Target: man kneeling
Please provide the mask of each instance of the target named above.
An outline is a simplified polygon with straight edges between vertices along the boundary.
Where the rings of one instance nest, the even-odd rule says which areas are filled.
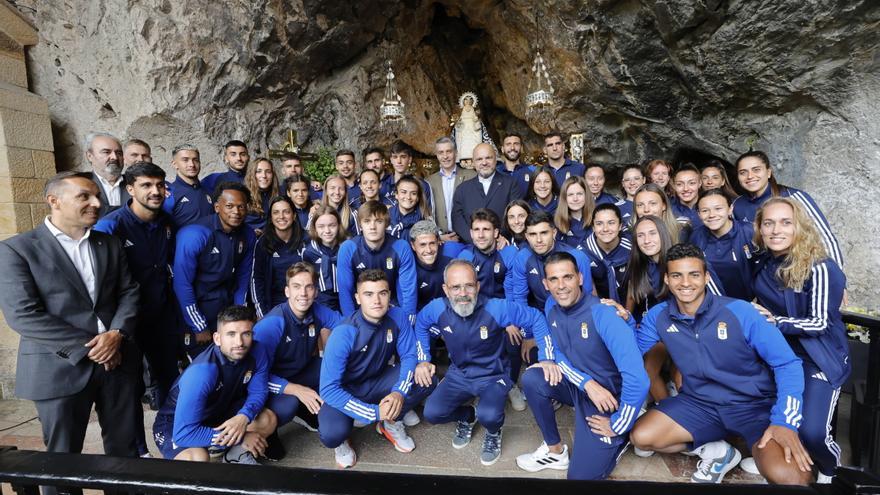
[[[220,311],[213,339],[214,345],[204,350],[175,382],[153,425],[154,441],[165,459],[209,461],[209,451],[226,450],[222,461],[232,463],[257,464],[255,458],[263,455],[266,447],[266,439],[275,429],[277,421],[271,410],[263,409],[268,393],[268,365],[262,347],[253,341],[254,310],[243,306],[232,306]]]
[[[688,451],[702,458],[691,481],[706,483],[720,483],[724,475],[739,463],[742,455],[723,439],[729,435],[738,435],[744,438],[762,475],[771,483],[790,484],[807,484],[811,478],[811,459],[798,438],[804,382],[801,364],[778,329],[767,321],[748,302],[714,295],[706,291],[706,264],[702,250],[690,244],[678,244],[669,249],[664,280],[672,295],[668,300],[653,307],[642,321],[637,335],[639,347],[644,354],[660,340],[664,343],[672,359],[683,375],[683,386],[678,396],[665,399],[638,420],[631,434],[632,441],[639,449],[669,453]]]

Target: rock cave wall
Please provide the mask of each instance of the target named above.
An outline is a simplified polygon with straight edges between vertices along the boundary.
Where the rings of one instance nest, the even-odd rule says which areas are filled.
[[[83,167],[80,139],[90,130],[107,130],[124,137],[139,137],[153,144],[155,161],[166,168],[175,143],[192,142],[201,148],[209,170],[219,169],[219,144],[234,137],[248,141],[256,155],[279,143],[286,128],[296,129],[306,149],[326,146],[362,149],[372,144],[387,145],[393,139],[377,126],[377,110],[384,83],[383,60],[391,55],[411,124],[400,136],[422,152],[430,152],[434,138],[447,133],[459,93],[470,89],[480,95],[483,117],[495,135],[513,130],[525,135],[527,146],[537,151],[540,134],[553,127],[565,132],[585,132],[589,158],[612,167],[653,157],[682,157],[695,150],[732,162],[750,143],[769,152],[782,182],[812,192],[835,228],[846,256],[852,302],[877,308],[874,280],[880,278],[880,251],[874,245],[880,231],[872,219],[880,217],[880,62],[880,7],[873,1],[787,0],[741,1],[703,0],[548,0],[538,5],[526,0],[366,0],[354,2],[307,0],[180,0],[11,0],[39,29],[40,43],[28,52],[32,90],[50,101],[58,167],[68,169]],[[524,102],[533,45],[542,43],[560,103],[555,122],[540,127],[526,123]],[[544,14],[536,28],[535,8]]]

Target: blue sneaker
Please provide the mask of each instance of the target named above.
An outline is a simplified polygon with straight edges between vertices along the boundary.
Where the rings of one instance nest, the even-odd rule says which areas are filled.
[[[707,459],[703,458],[698,462],[697,469],[691,476],[691,482],[698,483],[721,483],[725,475],[732,469],[738,465],[742,458],[741,453],[731,445],[727,443],[727,449],[721,457]]]

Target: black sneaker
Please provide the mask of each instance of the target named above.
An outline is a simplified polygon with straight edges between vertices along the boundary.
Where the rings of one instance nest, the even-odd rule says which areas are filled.
[[[278,461],[282,459],[286,456],[287,452],[276,430],[276,431],[266,438],[267,443],[267,447],[264,454],[267,459],[274,461]]]

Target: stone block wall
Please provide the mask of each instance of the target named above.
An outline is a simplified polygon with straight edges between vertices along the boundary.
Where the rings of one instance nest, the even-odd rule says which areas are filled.
[[[42,192],[45,181],[56,173],[52,134],[47,100],[29,92],[24,49],[37,43],[37,32],[6,0],[0,0],[0,240],[31,229],[45,217],[47,209],[42,198]],[[15,368],[19,337],[8,326],[0,314],[0,398],[12,398],[15,378]]]

